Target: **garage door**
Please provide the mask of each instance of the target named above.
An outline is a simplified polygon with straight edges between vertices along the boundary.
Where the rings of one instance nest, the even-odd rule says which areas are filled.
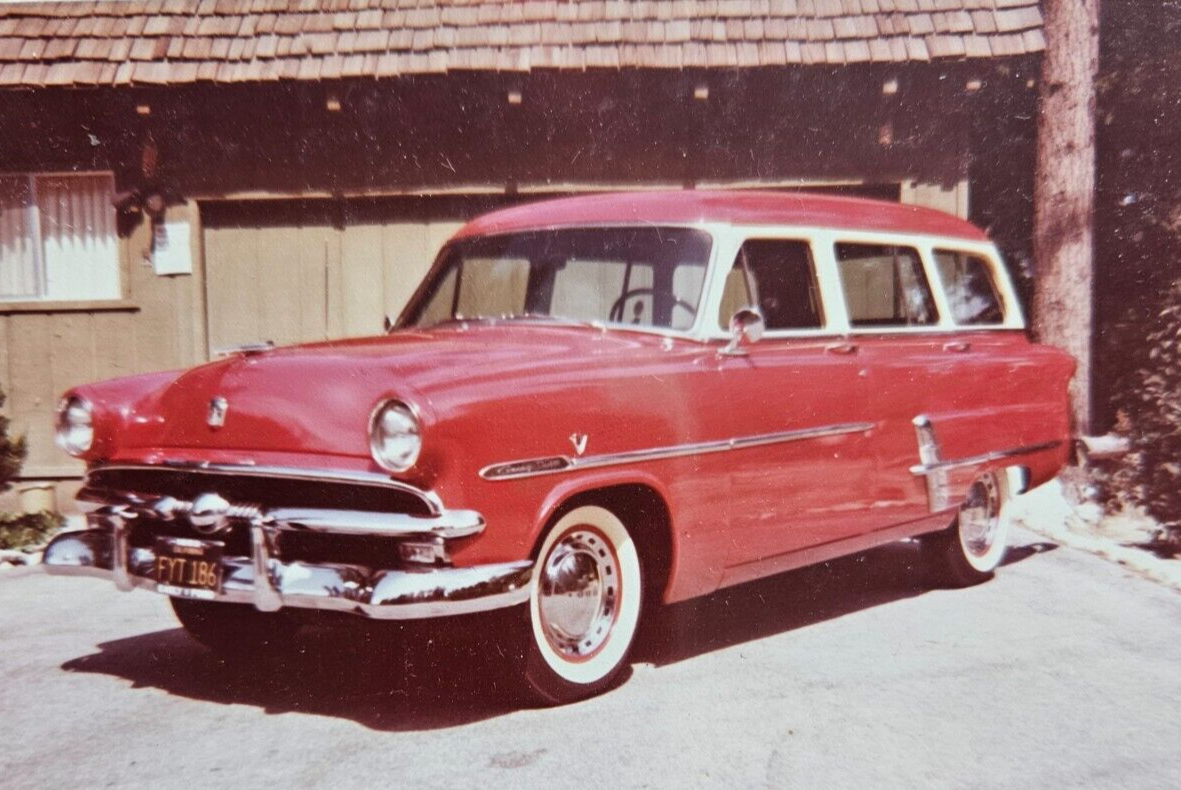
[[[334,201],[286,201],[212,202],[202,204],[207,292],[209,355],[241,344],[272,341],[278,345],[380,333],[385,315],[397,316],[445,241],[468,219],[505,203],[503,196],[441,197]]]

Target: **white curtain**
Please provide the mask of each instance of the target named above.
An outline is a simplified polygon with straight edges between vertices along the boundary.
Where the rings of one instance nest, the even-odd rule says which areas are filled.
[[[40,259],[31,182],[28,176],[0,176],[0,298],[36,298],[40,291]]]
[[[114,209],[111,203],[114,188],[113,177],[103,174],[40,176],[36,178],[35,186],[44,254],[45,298],[52,300],[96,300],[120,298],[118,251]]]

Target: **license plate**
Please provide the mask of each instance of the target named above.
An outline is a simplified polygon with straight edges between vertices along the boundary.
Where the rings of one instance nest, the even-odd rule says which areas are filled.
[[[221,561],[224,543],[214,541],[205,541],[183,538],[158,537],[155,544],[156,556],[155,570],[157,591],[173,596],[212,600],[221,592],[223,575]]]

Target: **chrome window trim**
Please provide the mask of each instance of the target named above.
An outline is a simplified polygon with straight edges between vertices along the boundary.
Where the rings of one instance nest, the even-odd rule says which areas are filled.
[[[716,231],[716,258],[712,270],[727,270],[745,240],[753,239],[806,241],[810,243],[826,323],[822,328],[799,330],[767,330],[763,340],[857,336],[931,335],[970,332],[1026,331],[1026,326],[1013,283],[994,243],[932,234],[850,230],[819,226],[757,225],[721,225]],[[852,327],[849,323],[835,258],[835,246],[839,242],[908,246],[917,249],[940,315],[939,323],[910,327]],[[986,326],[965,326],[956,324],[946,310],[941,285],[935,270],[932,249],[950,249],[983,258],[989,265],[1004,302],[1005,323]],[[702,312],[716,314],[720,308],[724,283],[724,273],[720,282],[711,281],[710,303],[704,305]],[[723,330],[704,323],[701,328],[703,340],[729,340],[729,335]]]
[[[315,469],[280,466],[177,461],[166,461],[159,463],[126,463],[118,462],[93,465],[87,472],[87,479],[92,472],[109,471],[173,471],[197,474],[241,476],[349,484],[388,488],[416,496],[426,504],[433,515],[439,515],[444,509],[441,500],[435,492],[427,491],[380,473],[358,471]]]
[[[572,457],[565,455],[546,456],[491,464],[480,470],[479,477],[492,482],[574,472],[589,469],[746,449],[756,447],[865,432],[874,429],[875,423],[859,422],[823,426],[720,440],[642,449],[594,456]]]

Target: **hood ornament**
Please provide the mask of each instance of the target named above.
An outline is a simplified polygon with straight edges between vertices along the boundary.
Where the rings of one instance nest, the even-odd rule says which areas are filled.
[[[219,428],[224,425],[226,416],[229,406],[228,400],[222,396],[218,395],[210,400],[206,422],[212,428]]]
[[[587,447],[588,437],[586,434],[581,434],[576,432],[569,437],[577,456],[581,457],[584,453]]]

